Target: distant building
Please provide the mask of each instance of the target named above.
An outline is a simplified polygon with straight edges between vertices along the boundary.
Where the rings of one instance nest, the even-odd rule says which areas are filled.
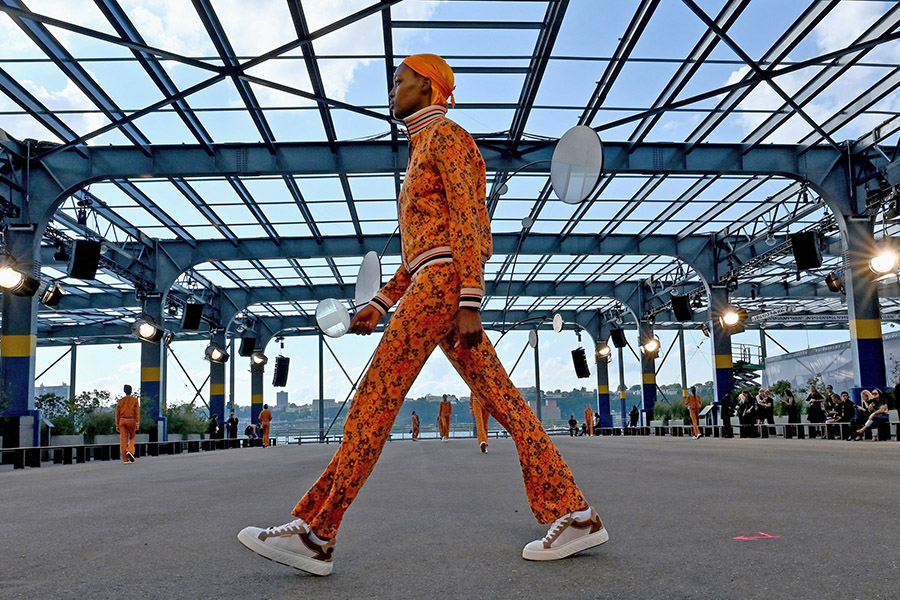
[[[277,391],[276,394],[276,406],[279,408],[288,408],[288,403],[289,395],[287,391]]]
[[[64,399],[69,399],[69,385],[47,386],[43,385],[35,386],[35,398],[39,397],[46,394],[54,394]]]

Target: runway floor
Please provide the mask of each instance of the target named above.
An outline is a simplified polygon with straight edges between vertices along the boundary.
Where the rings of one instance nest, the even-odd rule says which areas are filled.
[[[474,440],[389,442],[369,482],[347,514],[336,542],[334,575],[315,578],[265,560],[244,549],[234,536],[245,525],[273,526],[290,520],[293,505],[329,462],[336,446],[311,445],[219,451],[140,459],[134,466],[113,462],[0,471],[0,599],[164,598],[169,599],[505,598],[714,599],[895,599],[900,597],[900,511],[900,444],[809,440],[734,440],[638,437],[555,438],[581,486],[606,523],[611,537],[609,544],[563,561],[533,564],[520,558],[522,545],[545,534],[527,506],[513,441],[492,439],[489,454],[481,454]]]

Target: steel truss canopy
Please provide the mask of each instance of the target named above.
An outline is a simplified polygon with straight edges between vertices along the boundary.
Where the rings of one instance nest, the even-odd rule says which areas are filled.
[[[183,3],[107,0],[0,0],[0,204],[7,223],[15,221],[9,199],[23,190],[23,165],[44,170],[58,188],[43,241],[41,277],[60,281],[69,293],[57,307],[39,312],[38,334],[49,343],[114,341],[142,312],[135,293],[166,292],[166,313],[174,325],[188,300],[210,302],[212,321],[238,314],[290,325],[301,334],[318,298],[351,296],[358,265],[366,251],[387,249],[383,270],[388,275],[397,267],[396,198],[405,170],[406,144],[400,127],[389,118],[386,98],[393,71],[405,55],[424,51],[442,54],[455,69],[457,106],[448,114],[474,135],[488,164],[488,202],[497,251],[486,267],[485,322],[498,326],[518,315],[583,314],[585,321],[616,311],[639,285],[664,304],[670,294],[701,289],[705,279],[739,277],[732,297],[769,316],[767,326],[801,327],[846,316],[846,305],[823,285],[826,274],[843,266],[838,228],[814,181],[837,157],[865,155],[895,166],[900,116],[900,5],[892,1],[642,0],[382,1],[254,0],[195,0]],[[592,126],[604,140],[606,172],[591,198],[579,205],[562,204],[550,191],[547,162],[557,139],[574,124]],[[71,280],[56,253],[87,237],[105,242],[97,280]],[[797,273],[788,242],[790,234],[809,229],[822,231],[828,243],[821,269]],[[895,234],[895,179],[871,181],[869,203],[879,236]],[[657,326],[675,325],[663,304],[654,314]],[[885,315],[900,311],[892,298],[881,300]]]

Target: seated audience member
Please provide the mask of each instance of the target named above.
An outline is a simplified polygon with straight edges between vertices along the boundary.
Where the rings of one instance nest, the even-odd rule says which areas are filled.
[[[578,423],[574,416],[575,415],[570,415],[570,419],[568,421],[569,431],[570,437],[573,436],[578,435]]]
[[[888,412],[887,403],[881,397],[880,390],[876,389],[870,393],[870,400],[867,407],[868,416],[863,426],[856,431],[857,435],[857,441],[862,440],[861,436],[867,432],[874,425],[888,421]],[[858,419],[860,423],[862,419]],[[877,436],[877,428],[876,430],[876,438]]]

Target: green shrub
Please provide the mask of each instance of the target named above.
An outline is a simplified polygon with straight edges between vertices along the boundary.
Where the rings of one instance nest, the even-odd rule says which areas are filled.
[[[173,407],[166,410],[167,424],[169,433],[182,434],[197,434],[206,433],[208,429],[208,421],[204,414],[198,409],[188,404]]]
[[[53,424],[52,434],[55,436],[68,435],[77,435],[79,432],[74,417],[67,415],[57,415],[48,418]]]
[[[98,435],[110,435],[115,433],[115,417],[114,412],[103,410],[96,410],[87,414],[83,419],[81,430],[90,442]]]

